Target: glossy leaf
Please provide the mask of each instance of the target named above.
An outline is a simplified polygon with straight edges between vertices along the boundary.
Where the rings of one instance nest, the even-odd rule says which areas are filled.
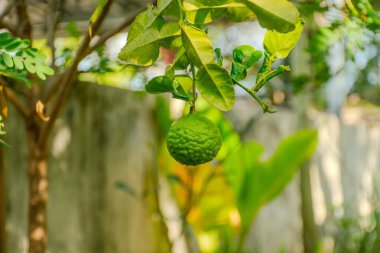
[[[231,79],[228,73],[225,69],[214,63],[211,63],[204,66],[199,69],[196,78],[196,85],[202,96],[212,105],[221,110],[226,111],[230,110],[234,104],[235,94],[233,84]]]
[[[213,61],[214,57],[212,42],[211,41],[207,34],[203,31],[194,27],[188,26],[181,24],[181,35],[184,47],[187,55],[189,59],[195,66],[199,68],[203,65],[205,65]]]
[[[297,9],[293,4],[286,0],[240,0],[253,12],[254,12],[261,26],[270,30],[275,30],[282,33],[286,33],[294,30],[299,20],[299,13]]]
[[[174,90],[173,85],[173,81],[169,78],[165,76],[159,76],[150,80],[146,86],[145,85],[145,90],[149,93],[155,94],[160,93],[171,92]]]
[[[147,31],[127,43],[121,51],[119,55],[119,58],[129,64],[143,66],[149,66],[153,64],[157,59],[159,55],[160,44],[162,40],[175,37],[180,36],[180,31],[177,22],[171,22],[164,25],[159,32],[156,28],[151,28]]]
[[[244,5],[243,5],[239,7],[237,6],[233,8],[228,8],[226,15],[229,20],[233,22],[242,22],[251,19],[255,17],[255,14],[248,8]]]
[[[186,17],[189,22],[196,24],[202,24],[211,22],[217,19],[230,10],[243,8],[247,9],[246,5],[232,1],[217,1],[211,2],[195,0],[186,0],[183,4],[184,10],[186,13]]]
[[[256,50],[252,47],[248,45],[243,45],[235,48],[233,52],[233,56],[234,62],[233,60],[231,71],[231,75],[235,80],[239,81],[245,79],[247,75],[247,69],[248,69],[254,65],[252,64],[254,64],[260,60],[263,54],[260,50]]]
[[[149,29],[153,29],[158,30],[165,24],[165,19],[161,16],[159,16],[151,9],[154,8],[150,5],[148,5],[148,9],[139,14],[134,20],[128,32],[128,34],[127,41],[131,41],[137,37],[141,36],[144,33]]]
[[[274,31],[267,30],[264,40],[264,45],[265,49],[270,55],[280,59],[286,58],[291,51],[294,47],[299,39],[302,33],[303,27],[303,23],[301,20],[297,25],[295,30],[288,33],[281,33]]]
[[[174,68],[177,69],[186,69],[190,63],[185,50],[184,47],[181,47],[177,52],[175,55],[173,62]]]
[[[173,94],[173,98],[175,98],[187,101],[191,100],[193,95],[191,92],[193,81],[194,80],[187,75],[176,75],[174,79],[174,85],[173,85],[175,89],[172,93]]]
[[[14,65],[12,58],[9,54],[4,52],[2,55],[3,57],[4,63],[5,63],[7,67],[12,68]]]

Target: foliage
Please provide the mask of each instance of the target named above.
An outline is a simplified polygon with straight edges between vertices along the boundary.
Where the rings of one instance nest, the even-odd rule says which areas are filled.
[[[344,218],[340,220],[339,228],[334,237],[335,241],[334,250],[335,253],[373,253],[377,252],[380,247],[380,212],[376,209],[369,217],[369,225],[363,228],[363,226],[356,220]]]
[[[22,82],[29,88],[31,87],[31,83],[27,77],[27,73],[36,74],[40,79],[45,80],[47,75],[53,75],[54,73],[53,69],[52,69],[45,64],[46,57],[42,54],[35,48],[30,47],[32,43],[26,39],[22,39],[15,37],[11,37],[9,33],[0,33],[0,75],[15,79]]]
[[[379,41],[376,35],[380,28],[380,12],[376,11],[369,0],[361,0],[357,1],[346,1],[346,4],[340,12],[343,17],[330,20],[331,26],[319,27],[309,42],[309,51],[311,55],[314,70],[313,79],[318,87],[322,86],[333,76],[343,69],[343,68],[337,70],[332,61],[330,55],[325,52],[332,52],[337,44],[342,44],[346,58],[346,63],[356,63],[359,74],[354,90],[364,95],[369,82],[370,76],[376,73],[378,66],[372,66],[379,54],[375,54],[375,58],[371,55],[363,67],[363,55],[369,55],[366,51],[373,46],[378,49]],[[324,13],[330,9],[325,9]]]
[[[263,146],[257,143],[245,143],[225,160],[225,173],[228,181],[232,188],[235,202],[241,218],[241,240],[245,239],[246,234],[251,226],[254,219],[261,207],[262,207],[279,195],[298,170],[301,164],[312,156],[316,147],[317,141],[317,132],[314,130],[304,130],[290,136],[281,142],[271,158],[264,161],[259,159],[264,151]],[[242,241],[239,247],[242,247]]]
[[[256,94],[264,85],[274,77],[284,72],[289,71],[289,67],[281,66],[276,69],[272,70],[272,66],[275,61],[286,57],[295,45],[302,31],[302,24],[300,20],[298,11],[290,2],[283,0],[273,0],[269,1],[253,0],[240,1],[226,0],[207,1],[195,0],[163,0],[157,2],[157,8],[150,4],[145,12],[140,13],[131,25],[126,44],[119,54],[119,58],[129,64],[140,66],[150,66],[158,59],[160,47],[177,50],[173,65],[169,65],[165,75],[155,78],[148,83],[146,90],[151,93],[170,92],[174,98],[185,100],[194,108],[196,99],[196,88],[205,99],[213,106],[223,111],[228,111],[233,107],[235,97],[234,85],[240,86],[259,102],[265,112],[273,112]],[[234,22],[243,21],[253,17],[257,18],[261,26],[269,29],[266,35],[265,46],[265,58],[254,87],[249,89],[239,82],[247,77],[247,70],[260,60],[264,54],[248,45],[239,46],[233,51],[234,59],[231,70],[227,71],[223,66],[223,60],[220,56],[221,49],[214,49],[205,25],[223,16]],[[178,75],[176,71],[182,71]]]
[[[237,241],[242,245],[246,239],[247,233],[260,209],[282,193],[286,186],[292,179],[304,161],[312,155],[316,146],[317,139],[316,130],[302,130],[280,141],[274,154],[265,160],[261,159],[264,149],[263,145],[255,142],[243,143],[231,124],[219,110],[210,107],[204,100],[199,99],[199,112],[206,116],[215,123],[221,131],[223,144],[215,162],[185,169],[183,165],[174,162],[170,159],[166,148],[162,148],[159,166],[166,174],[182,214],[181,217],[188,222],[196,232],[202,251],[207,253],[216,252],[239,252]],[[161,113],[160,121],[168,122],[167,113]],[[200,238],[207,238],[208,244],[204,245]],[[162,110],[162,106],[158,109]]]

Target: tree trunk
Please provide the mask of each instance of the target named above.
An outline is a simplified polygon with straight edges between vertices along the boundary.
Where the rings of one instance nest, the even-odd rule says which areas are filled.
[[[3,154],[3,147],[1,147],[0,150],[0,252],[2,253],[6,253],[7,244],[6,235],[6,208],[5,179],[5,172]]]
[[[45,253],[47,241],[46,224],[46,206],[48,194],[47,188],[48,184],[47,177],[47,155],[45,145],[38,145],[37,143],[39,132],[39,128],[34,124],[30,124],[27,128],[29,159],[28,167],[29,189],[29,226],[28,231],[29,249],[29,253]]]

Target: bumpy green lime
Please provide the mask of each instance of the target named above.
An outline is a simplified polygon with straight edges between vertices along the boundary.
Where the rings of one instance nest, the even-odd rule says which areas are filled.
[[[191,165],[193,166],[211,161],[217,154],[222,144],[220,132],[213,122],[201,115],[196,113],[192,113],[179,119],[172,125],[167,137],[167,147],[172,157],[183,165]]]

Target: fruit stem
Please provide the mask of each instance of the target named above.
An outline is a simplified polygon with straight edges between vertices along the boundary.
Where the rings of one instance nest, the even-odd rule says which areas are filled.
[[[192,82],[193,80],[192,86],[193,98],[191,104],[190,113],[194,113],[195,111],[195,106],[197,97],[195,81],[196,81],[195,77],[196,78],[195,68],[193,64],[191,62],[190,66],[192,74]]]

